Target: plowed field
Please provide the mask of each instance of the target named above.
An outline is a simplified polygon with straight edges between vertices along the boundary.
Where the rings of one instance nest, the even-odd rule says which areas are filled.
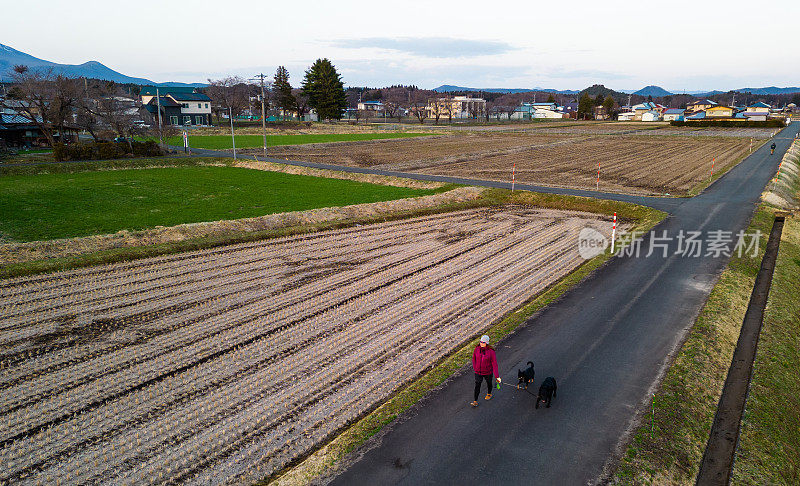
[[[692,188],[709,180],[713,160],[715,174],[727,170],[750,152],[750,139],[742,137],[721,137],[563,134],[545,134],[546,129],[534,134],[462,134],[445,137],[428,137],[409,140],[328,145],[283,147],[271,151],[274,156],[296,160],[471,178],[510,181],[515,164],[517,182],[589,189],[595,189],[599,162],[600,166],[600,190],[642,194],[687,194]]]
[[[476,334],[578,265],[577,233],[588,225],[607,233],[611,223],[587,214],[517,208],[472,210],[247,244],[0,282],[0,483],[44,484],[185,482],[195,484],[251,482],[263,478],[305,452]]]

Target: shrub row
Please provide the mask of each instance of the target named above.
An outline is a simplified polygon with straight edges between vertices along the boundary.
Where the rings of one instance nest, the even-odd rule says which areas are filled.
[[[773,128],[782,128],[786,126],[784,121],[780,119],[771,119],[773,120],[759,121],[746,121],[724,120],[681,121],[674,120],[670,122],[671,126],[683,126],[706,127],[737,127],[756,128],[760,127]]]
[[[96,160],[117,159],[131,156],[134,157],[155,157],[164,155],[164,152],[155,141],[149,140],[144,142],[136,141],[132,141],[130,145],[126,142],[102,142],[82,143],[70,145],[56,144],[54,148],[54,157],[56,161],[91,160]]]

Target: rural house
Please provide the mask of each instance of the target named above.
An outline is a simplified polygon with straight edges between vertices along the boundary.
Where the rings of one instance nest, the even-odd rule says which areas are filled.
[[[378,101],[359,101],[357,108],[360,111],[368,111],[372,112],[381,113],[384,111],[384,106],[382,102]]]
[[[758,102],[756,103],[751,105],[747,107],[745,111],[750,112],[766,112],[768,113],[772,107],[768,104],[763,102]]]
[[[706,119],[733,119],[736,111],[733,107],[722,105],[715,105],[705,110]]]
[[[681,109],[667,109],[663,114],[664,121],[683,121],[685,114],[685,110]]]
[[[703,112],[708,109],[717,105],[718,104],[710,100],[706,99],[707,100],[698,100],[688,104],[687,107],[687,111],[693,113]]]
[[[474,98],[466,96],[456,96],[452,98],[438,98],[429,102],[426,108],[431,117],[438,111],[440,116],[451,112],[453,118],[479,118],[485,115],[486,111],[486,100],[481,98]]]
[[[747,121],[767,121],[770,116],[770,112],[772,108],[769,104],[762,102],[757,102],[752,105],[748,106],[742,113]]]
[[[158,106],[161,105],[161,118],[163,124],[177,126],[199,126],[211,124],[211,99],[196,88],[179,87],[175,88],[170,87],[158,88],[159,99],[156,98],[156,88],[151,86],[142,87],[140,94],[145,111],[151,116],[151,123],[157,123],[158,111]]]
[[[654,110],[649,111],[645,112],[641,115],[641,121],[645,122],[649,122],[660,121],[661,119],[661,115],[658,111]]]

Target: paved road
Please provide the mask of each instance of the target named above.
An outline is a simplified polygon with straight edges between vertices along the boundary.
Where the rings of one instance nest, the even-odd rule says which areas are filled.
[[[671,241],[667,258],[660,251],[648,258],[616,258],[591,277],[527,322],[521,329],[498,346],[501,377],[508,382],[516,380],[516,370],[529,360],[536,362],[536,384],[550,374],[558,379],[558,395],[550,409],[533,410],[534,397],[506,386],[490,402],[482,402],[478,409],[469,408],[473,379],[470,369],[457,375],[372,441],[361,459],[333,480],[333,484],[359,485],[366,484],[544,484],[577,485],[597,482],[620,448],[638,410],[645,406],[670,356],[690,328],[728,259],[723,257],[704,256],[695,258],[673,255],[677,244]],[[799,124],[795,123],[775,137],[778,149],[772,157],[766,144],[698,196],[680,201],[655,231],[673,237],[681,230],[711,231],[715,230],[738,231],[746,227],[763,189],[773,175]],[[642,244],[646,251],[651,240],[647,236]]]

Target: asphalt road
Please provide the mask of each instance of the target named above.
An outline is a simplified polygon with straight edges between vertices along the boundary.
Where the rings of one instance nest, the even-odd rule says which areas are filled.
[[[537,365],[534,392],[546,375],[558,380],[558,394],[550,409],[534,409],[534,396],[505,386],[488,403],[482,399],[477,410],[469,406],[474,378],[469,368],[456,375],[363,447],[361,457],[332,482],[337,485],[392,484],[548,484],[573,485],[598,483],[621,451],[638,412],[645,409],[670,357],[695,319],[729,258],[708,254],[708,245],[703,245],[701,257],[675,255],[679,231],[702,231],[704,240],[714,229],[735,232],[745,229],[761,195],[800,124],[795,123],[776,136],[777,152],[770,156],[767,143],[697,197],[670,201],[670,216],[654,229],[656,235],[671,237],[665,257],[659,246],[651,257],[617,257],[555,303],[543,310],[497,347],[501,376],[505,382],[516,382],[516,370],[530,359]],[[643,255],[652,243],[661,243],[648,235],[642,242]]]

